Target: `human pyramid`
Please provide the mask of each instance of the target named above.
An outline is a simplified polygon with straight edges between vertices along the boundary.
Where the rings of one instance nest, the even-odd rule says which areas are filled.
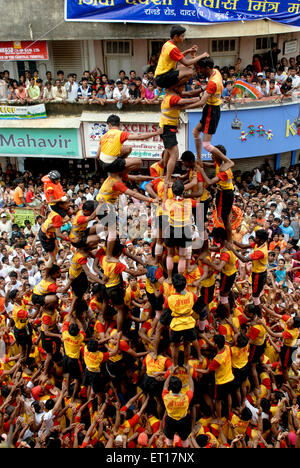
[[[157,85],[165,89],[158,132],[136,134],[122,131],[120,117],[111,114],[107,121],[108,131],[101,139],[97,156],[102,170],[107,176],[99,191],[96,201],[86,201],[74,217],[70,212],[68,198],[60,182],[60,174],[54,170],[43,178],[45,195],[51,211],[39,231],[39,240],[49,258],[43,278],[33,289],[30,301],[36,312],[31,316],[25,307],[22,292],[15,290],[8,294],[14,305],[12,314],[14,339],[20,348],[20,363],[29,365],[36,334],[31,322],[41,319],[41,344],[45,357],[40,368],[32,367],[46,382],[61,367],[62,374],[59,397],[50,409],[54,421],[64,400],[65,408],[76,406],[75,428],[69,427],[69,439],[83,432],[80,447],[101,444],[106,447],[172,447],[176,444],[184,448],[246,446],[248,441],[265,446],[274,424],[262,419],[262,413],[280,412],[283,406],[271,405],[268,400],[275,381],[268,358],[269,338],[275,334],[282,338],[282,348],[278,350],[283,387],[297,399],[299,394],[291,387],[291,379],[298,376],[298,370],[292,359],[299,334],[300,320],[290,313],[278,316],[276,334],[269,326],[270,319],[275,317],[267,276],[268,254],[268,233],[263,229],[257,230],[254,242],[248,245],[233,240],[232,231],[241,224],[242,215],[234,204],[233,162],[222,145],[213,146],[212,141],[220,119],[222,77],[207,53],[197,55],[197,45],[181,53],[178,47],[185,39],[185,27],[173,26],[169,39],[163,46],[155,74]],[[151,254],[143,257],[135,255],[119,241],[118,202],[122,194],[152,206],[152,237]],[[160,161],[151,166],[149,175],[136,175],[142,164],[141,159],[129,157],[132,148],[124,143],[133,140],[146,140],[158,135],[162,138],[165,147]],[[192,108],[203,108],[202,119],[193,131],[197,155],[187,150],[180,157],[177,140],[180,112]],[[58,285],[61,270],[56,261],[60,241],[70,242],[73,252],[67,284]],[[201,98],[202,89],[186,92],[185,85],[192,76],[194,67],[209,80]],[[216,188],[214,226],[210,234],[206,228],[211,186]],[[247,290],[236,282],[241,264],[251,265],[248,276],[251,287]],[[122,379],[126,373],[134,396],[121,407]],[[67,311],[62,312],[60,296],[68,292],[72,303]],[[127,181],[139,183],[144,182],[145,195],[126,186]],[[82,428],[82,414],[88,405],[90,416],[89,430]],[[70,216],[72,224],[69,236],[60,231],[66,216]],[[202,147],[211,154],[211,162],[202,162]],[[183,176],[174,173],[180,160],[185,170]],[[126,257],[135,262],[136,268],[130,268],[121,260]],[[84,298],[91,286],[93,296],[88,304]],[[129,282],[124,284],[122,273],[129,275]],[[101,242],[103,231],[107,234],[106,243]],[[44,443],[50,438],[50,431],[45,432]],[[87,264],[93,259],[93,274]],[[5,370],[0,379],[9,378]],[[193,239],[195,228],[199,235]]]

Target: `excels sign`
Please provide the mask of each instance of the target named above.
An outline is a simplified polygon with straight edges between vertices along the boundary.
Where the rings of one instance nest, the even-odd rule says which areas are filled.
[[[82,158],[81,146],[77,129],[19,129],[16,128],[12,129],[1,129],[0,134],[0,154],[4,156],[29,157],[46,156],[62,158],[66,157],[75,158]]]

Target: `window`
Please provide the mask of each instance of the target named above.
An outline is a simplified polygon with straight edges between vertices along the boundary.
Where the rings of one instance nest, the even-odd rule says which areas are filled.
[[[271,49],[271,46],[272,42],[276,42],[274,41],[274,37],[260,37],[256,38],[256,45],[255,50],[258,51],[265,51]]]
[[[155,41],[151,41],[151,44],[150,49],[151,55],[154,55],[159,56],[163,45],[166,42],[164,41],[157,40]]]
[[[211,43],[211,52],[216,54],[225,52],[229,53],[237,51],[236,50],[236,40],[234,39],[219,39],[217,40],[212,40]]]
[[[132,54],[131,47],[131,41],[106,41],[105,45],[106,43],[105,49],[106,55],[130,55]]]

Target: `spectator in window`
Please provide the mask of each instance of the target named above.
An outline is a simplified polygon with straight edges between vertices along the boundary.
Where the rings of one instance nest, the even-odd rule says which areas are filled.
[[[277,47],[277,43],[273,42],[271,45],[271,50],[268,51],[265,57],[266,64],[267,64],[269,68],[275,69],[278,61],[278,56],[281,52],[281,50]]]
[[[255,54],[253,57],[253,62],[252,62],[255,73],[258,73],[262,71],[262,67],[261,58],[258,54]]]
[[[103,105],[105,104],[107,100],[107,96],[106,96],[104,87],[101,87],[98,89],[97,96],[96,96],[100,104]]]
[[[67,94],[67,100],[70,102],[76,102],[78,98],[78,84],[74,82],[74,76],[71,72],[69,75],[68,73],[68,80],[65,86],[65,87]]]
[[[45,83],[44,92],[44,102],[49,102],[54,100],[54,96],[52,82],[48,81]]]
[[[23,83],[21,81],[18,83],[18,87],[16,91],[16,98],[19,103],[23,105],[27,103],[29,95],[27,90]]]
[[[39,77],[39,72],[36,68],[33,73],[33,77],[34,79],[36,84],[37,84],[37,80],[41,77]]]
[[[12,83],[13,80],[10,77],[10,72],[8,70],[4,70],[3,72],[4,80],[6,81],[7,85],[13,84]]]
[[[63,86],[61,80],[59,79],[57,79],[53,88],[53,92],[54,100],[58,102],[66,103],[67,97],[67,92],[65,86]]]
[[[145,87],[142,83],[142,81],[141,77],[137,77],[136,80],[136,85],[140,93],[140,97],[143,99],[145,96]]]
[[[141,102],[141,98],[139,90],[135,82],[133,82],[130,84],[129,91],[129,103],[136,104],[140,102]]]
[[[112,100],[113,98],[113,94],[115,87],[115,81],[113,80],[109,80],[108,84],[105,87],[105,93],[108,100]]]
[[[125,103],[127,103],[129,99],[129,93],[127,88],[126,90],[123,83],[120,79],[116,82],[116,86],[113,92],[113,99],[116,103],[118,108],[122,108],[122,104]]]
[[[30,84],[28,88],[29,100],[29,102],[38,101],[40,98],[40,88],[35,84],[35,80],[33,76],[30,80]]]
[[[58,70],[57,73],[57,79],[60,80],[61,84],[61,86],[65,86],[66,82],[64,75],[64,71],[62,70]]]
[[[82,81],[82,85],[79,86],[78,91],[78,98],[79,102],[84,103],[82,104],[87,104],[92,95],[92,90],[91,86],[88,85],[88,79],[83,77]]]

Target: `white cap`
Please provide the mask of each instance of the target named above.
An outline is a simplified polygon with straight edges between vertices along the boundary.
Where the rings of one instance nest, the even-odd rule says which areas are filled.
[[[6,213],[2,213],[1,216],[1,218],[7,217],[7,214]]]

